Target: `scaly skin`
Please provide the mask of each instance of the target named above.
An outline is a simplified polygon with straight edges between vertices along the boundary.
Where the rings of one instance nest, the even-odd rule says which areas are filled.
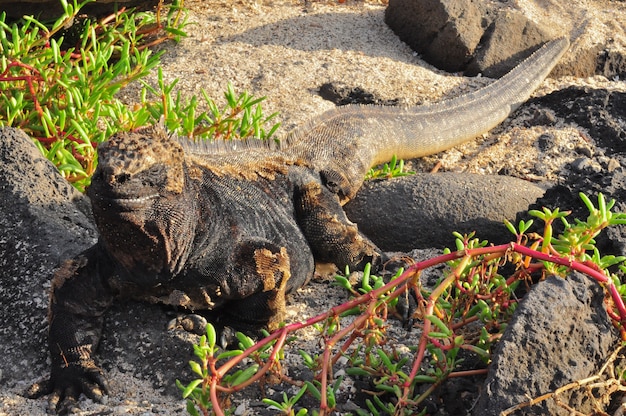
[[[402,159],[416,158],[437,153],[477,137],[498,125],[525,101],[547,76],[568,48],[570,42],[565,38],[560,38],[547,43],[507,74],[491,84],[474,92],[449,100],[427,105],[406,108],[371,105],[348,105],[331,110],[316,117],[290,133],[286,139],[288,153],[306,160],[316,170],[321,172],[328,185],[347,201],[353,197],[360,187],[366,172],[374,165],[391,160],[394,155]]]
[[[99,146],[99,164],[88,191],[100,236],[98,243],[61,267],[53,278],[50,305],[49,347],[52,361],[51,380],[32,386],[31,396],[50,393],[51,410],[68,411],[82,392],[97,401],[107,390],[104,376],[92,357],[100,340],[103,317],[111,303],[121,296],[174,305],[194,311],[221,309],[220,324],[250,331],[264,326],[274,330],[283,318],[285,295],[305,284],[313,274],[315,260],[358,269],[370,261],[376,269],[385,255],[347,219],[340,205],[356,193],[368,168],[394,155],[405,159],[435,153],[470,139],[497,125],[532,93],[567,49],[568,41],[561,39],[548,43],[509,74],[480,91],[452,100],[423,107],[397,108],[371,106],[349,106],[327,112],[289,134],[281,146],[242,144],[197,144],[171,136],[160,126],[117,135]]]

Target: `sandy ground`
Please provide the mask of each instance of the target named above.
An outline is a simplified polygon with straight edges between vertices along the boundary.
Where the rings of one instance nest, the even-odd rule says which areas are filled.
[[[340,81],[349,87],[360,87],[384,100],[398,99],[401,105],[412,105],[440,100],[473,90],[492,81],[484,78],[469,78],[440,71],[421,60],[419,56],[399,40],[383,22],[385,4],[381,1],[348,1],[343,4],[333,1],[270,1],[187,0],[185,4],[191,10],[189,36],[177,45],[166,45],[162,68],[166,81],[180,79],[177,87],[185,96],[200,95],[201,88],[219,101],[229,81],[236,90],[267,97],[264,107],[266,114],[278,112],[283,132],[334,106],[317,95],[318,86],[326,82]],[[584,132],[559,122],[548,131],[556,138],[554,155],[541,154],[534,144],[538,136],[547,132],[545,127],[527,128],[517,121],[499,128],[471,143],[415,163],[414,169],[428,171],[439,163],[444,170],[496,173],[505,165],[518,177],[554,180],[566,174],[565,164],[575,156],[574,148],[585,145]],[[570,34],[573,40],[572,54],[564,59],[576,59],[576,52],[600,42],[625,49],[626,14],[623,2],[582,0],[514,0],[532,19],[548,25],[558,34]],[[184,403],[163,395],[143,381],[127,375],[112,374],[112,394],[104,405],[83,402],[81,415],[134,415],[184,414]],[[312,285],[293,297],[291,315],[294,319],[318,313],[334,301],[323,292],[327,286]],[[0,416],[44,414],[45,400],[28,400],[16,395],[26,385],[26,381],[7,392],[0,392]],[[588,85],[626,91],[626,82],[598,76],[584,79],[564,76],[546,82],[536,93],[541,94],[570,85]],[[124,99],[133,103],[137,98],[137,87],[132,87],[122,92]],[[243,401],[236,414],[251,414]],[[306,299],[329,299],[316,305]]]
[[[189,37],[176,46],[168,45],[162,68],[165,80],[170,82],[178,78],[177,88],[186,96],[198,95],[204,90],[219,103],[229,81],[238,92],[244,91],[267,98],[263,105],[266,114],[279,113],[277,120],[282,123],[281,131],[285,133],[313,116],[333,108],[334,104],[321,98],[318,93],[319,87],[326,82],[339,82],[349,88],[359,87],[382,100],[396,100],[401,105],[418,105],[460,95],[490,83],[490,78],[469,78],[441,71],[426,63],[384,24],[384,1],[351,1],[341,4],[335,1],[187,1],[186,5],[192,10],[191,21],[196,22],[188,27]],[[420,171],[429,171],[437,165],[443,170],[496,173],[506,168],[512,175],[532,180],[555,180],[566,173],[563,165],[576,156],[574,149],[586,145],[584,136],[574,128],[559,124],[550,132],[554,137],[554,155],[542,155],[534,144],[545,128],[526,128],[519,117],[478,140],[437,155],[423,159],[413,167]],[[513,2],[530,18],[547,27],[556,36],[569,35],[572,40],[570,51],[563,59],[564,65],[554,69],[560,77],[547,80],[535,94],[539,96],[570,85],[584,85],[600,88],[626,90],[626,83],[599,76],[581,78],[565,75],[582,52],[598,44],[626,50],[626,15],[618,2],[576,0],[563,7],[559,1],[518,0]],[[123,95],[130,103],[136,100],[137,89],[129,88]]]

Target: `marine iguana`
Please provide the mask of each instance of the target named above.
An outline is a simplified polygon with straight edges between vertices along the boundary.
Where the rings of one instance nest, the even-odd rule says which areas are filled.
[[[370,261],[376,268],[383,260],[385,255],[346,218],[341,205],[356,194],[369,167],[393,157],[412,158],[437,153],[473,138],[496,126],[529,97],[569,47],[568,39],[562,38],[548,42],[504,77],[473,93],[436,104],[405,108],[351,105],[330,110],[289,133],[280,145],[231,143],[199,144],[169,134],[159,125],[127,133],[118,133],[99,146],[99,164],[87,191],[100,235],[98,243],[62,265],[53,277],[49,310],[49,348],[52,364],[50,379],[32,386],[30,396],[50,395],[51,410],[68,410],[82,393],[98,401],[107,390],[105,378],[93,357],[100,338],[104,313],[113,301],[123,296],[175,305],[193,311],[221,309],[222,324],[244,329],[261,327],[276,328],[285,310],[285,295],[305,284],[313,275],[315,261],[358,268]]]

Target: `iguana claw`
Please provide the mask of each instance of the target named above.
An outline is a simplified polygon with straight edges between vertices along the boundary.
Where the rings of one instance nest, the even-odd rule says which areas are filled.
[[[398,314],[403,326],[407,331],[411,331],[412,328],[415,321],[414,314],[417,309],[417,302],[413,293],[411,290],[405,290],[403,294],[398,297],[398,302],[396,306],[396,310]]]
[[[70,413],[76,408],[80,393],[95,401],[101,402],[104,395],[108,393],[108,386],[104,375],[101,369],[91,360],[77,363],[71,363],[64,367],[53,369],[50,379],[45,380],[35,383],[27,390],[26,395],[30,398],[38,398],[49,394],[48,413],[53,414],[65,415]]]

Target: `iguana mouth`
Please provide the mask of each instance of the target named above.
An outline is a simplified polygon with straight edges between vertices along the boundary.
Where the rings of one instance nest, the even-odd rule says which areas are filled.
[[[119,197],[111,198],[111,201],[115,204],[126,210],[131,210],[144,208],[151,201],[155,199],[159,198],[159,194],[151,194],[146,196],[136,198],[124,197],[123,196]]]

